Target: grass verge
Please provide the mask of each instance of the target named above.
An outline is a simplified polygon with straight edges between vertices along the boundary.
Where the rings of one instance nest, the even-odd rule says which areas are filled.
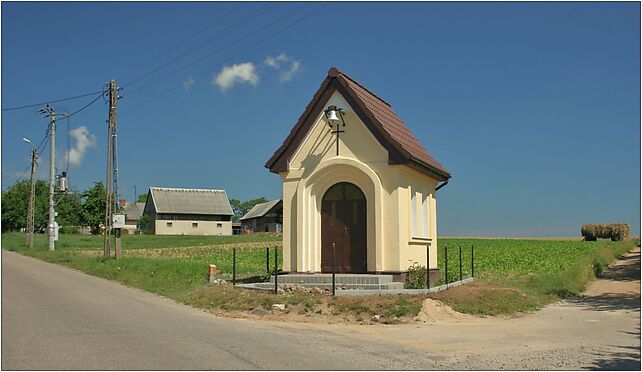
[[[266,277],[265,248],[254,248],[258,242],[276,246],[275,236],[201,237],[123,236],[124,256],[121,260],[101,260],[102,238],[76,235],[61,235],[55,252],[47,252],[44,237],[40,235],[35,249],[24,248],[24,234],[2,234],[2,249],[8,249],[49,262],[63,265],[94,275],[159,294],[187,304],[224,315],[239,316],[257,308],[272,312],[272,304],[286,304],[286,311],[279,314],[290,316],[290,320],[310,319],[317,318],[323,321],[352,321],[369,323],[372,319],[386,323],[412,320],[417,315],[426,296],[380,296],[332,298],[322,294],[298,292],[275,295],[271,293],[246,290],[225,285],[209,285],[206,276],[208,263],[216,263],[221,272],[218,277],[230,281],[232,267],[230,246],[237,246],[237,261],[238,278],[250,280]],[[442,250],[447,245],[451,247],[475,245],[476,282],[429,296],[440,300],[461,312],[479,315],[508,315],[535,310],[556,300],[580,293],[591,279],[620,255],[634,247],[640,241],[611,242],[551,241],[492,239],[441,239],[440,266],[444,271]],[[449,254],[449,272],[452,277],[458,275],[458,255]],[[464,276],[471,267],[463,267]]]

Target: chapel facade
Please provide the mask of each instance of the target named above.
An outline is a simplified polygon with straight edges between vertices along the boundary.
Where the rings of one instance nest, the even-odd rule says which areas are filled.
[[[431,277],[438,278],[437,253],[437,226],[436,191],[447,183],[451,175],[443,166],[432,157],[386,101],[335,68],[331,68],[327,76],[286,139],[265,165],[271,172],[279,174],[283,182],[283,271],[294,273],[331,273],[334,265],[337,273],[405,274],[414,262],[425,267],[429,248]]]

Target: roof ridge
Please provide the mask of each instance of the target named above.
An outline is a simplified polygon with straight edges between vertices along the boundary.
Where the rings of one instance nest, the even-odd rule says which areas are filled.
[[[152,186],[154,187],[150,187],[150,189],[158,190],[171,191],[180,191],[201,192],[221,192],[225,193],[225,190],[221,189],[210,189],[190,188],[178,188],[166,187],[162,187]]]
[[[335,67],[331,67],[328,73],[328,76],[333,77],[343,76],[345,78],[351,81],[357,85],[388,106],[392,108],[391,104],[389,103],[378,95],[373,92],[369,89],[358,82],[346,74],[342,72]]]

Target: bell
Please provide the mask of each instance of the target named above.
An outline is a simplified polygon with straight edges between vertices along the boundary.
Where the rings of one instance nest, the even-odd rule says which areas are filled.
[[[336,110],[332,109],[328,111],[327,116],[329,122],[335,122],[340,121],[340,120],[337,115]]]

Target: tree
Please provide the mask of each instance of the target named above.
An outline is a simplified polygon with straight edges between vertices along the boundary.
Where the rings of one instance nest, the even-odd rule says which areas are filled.
[[[234,222],[238,222],[240,217],[244,216],[243,215],[241,208],[241,204],[240,200],[236,199],[230,199],[229,201],[232,208],[234,214],[233,216],[233,220]]]
[[[230,199],[230,203],[234,214],[233,219],[236,222],[238,222],[240,218],[248,212],[257,204],[268,202],[269,200],[264,197],[258,198],[242,202],[236,199]]]
[[[142,195],[138,195],[137,202],[145,203],[147,200],[147,194],[140,194]]]
[[[82,224],[90,226],[92,233],[96,234],[100,232],[100,228],[104,221],[105,208],[106,194],[106,190],[102,182],[96,182],[92,188],[86,190],[81,194],[82,202]]]
[[[56,209],[58,216],[56,219],[60,226],[65,228],[73,226],[76,227],[83,225],[83,207],[80,193],[75,192],[69,192],[67,193],[55,195]],[[64,230],[68,231],[70,230],[66,229]]]
[[[2,207],[1,209],[2,231],[17,231],[26,227],[27,216],[30,188],[30,181],[24,180],[17,183],[9,188],[6,192],[2,192]],[[35,230],[38,231],[40,227],[46,226],[48,219],[48,184],[41,180],[37,180],[35,187],[35,203],[34,214]]]

